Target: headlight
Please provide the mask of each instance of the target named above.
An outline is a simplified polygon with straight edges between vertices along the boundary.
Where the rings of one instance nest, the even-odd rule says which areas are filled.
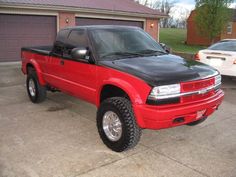
[[[217,75],[216,77],[215,75],[215,86],[217,86],[221,85],[221,75]]]
[[[174,84],[172,85],[167,85],[155,87],[153,88],[149,96],[149,99],[155,100],[158,99],[165,99],[176,94],[179,94],[181,90],[180,84]]]

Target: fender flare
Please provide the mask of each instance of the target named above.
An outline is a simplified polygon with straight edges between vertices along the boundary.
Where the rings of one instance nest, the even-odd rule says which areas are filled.
[[[112,78],[113,79],[106,80],[103,82],[98,90],[97,99],[97,105],[99,105],[101,92],[104,86],[108,85],[112,85],[121,89],[128,95],[133,105],[134,104],[143,104],[143,102],[138,92],[130,83],[120,79]]]
[[[46,83],[43,77],[42,71],[40,66],[34,59],[30,59],[30,61],[25,65],[27,66],[29,64],[33,66],[36,71],[37,76],[38,78],[38,82],[39,80],[40,85],[46,85]]]
[[[100,88],[98,89],[97,96],[97,100],[96,104],[98,108],[100,105],[100,98],[101,92],[104,86],[107,85],[112,85],[121,89],[128,95],[131,101],[132,105],[144,104],[143,101],[140,96],[138,92],[133,85],[130,84],[130,83],[120,79],[113,78],[108,80],[107,80],[102,83]],[[143,120],[139,115],[139,113],[135,111],[134,107],[133,106],[133,111],[135,115],[135,119],[136,119],[138,125],[141,127],[145,124]]]

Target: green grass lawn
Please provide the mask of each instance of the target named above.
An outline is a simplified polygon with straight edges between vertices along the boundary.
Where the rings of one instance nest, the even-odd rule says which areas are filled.
[[[185,29],[167,28],[161,28],[160,31],[160,41],[161,43],[165,43],[168,47],[172,48],[173,51],[178,52],[182,52],[195,54],[198,51],[204,48],[203,46],[198,46],[186,45],[185,43],[187,36],[187,30]]]

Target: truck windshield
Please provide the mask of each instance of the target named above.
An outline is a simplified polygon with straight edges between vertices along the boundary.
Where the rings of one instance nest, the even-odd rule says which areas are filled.
[[[143,31],[139,29],[123,29],[125,28],[119,29],[97,29],[91,30],[92,40],[94,44],[95,49],[98,55],[100,60],[106,60],[126,58],[130,57],[130,58],[134,57],[150,55],[157,55],[166,54],[166,53],[162,47],[148,35]]]

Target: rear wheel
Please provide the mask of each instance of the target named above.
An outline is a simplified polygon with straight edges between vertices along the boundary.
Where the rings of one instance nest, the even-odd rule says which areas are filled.
[[[130,101],[125,98],[117,97],[112,97],[114,98],[109,98],[103,101],[97,113],[97,125],[99,134],[101,138],[106,146],[114,151],[119,152],[121,152],[129,149],[135,146],[136,146],[140,139],[141,134],[141,130],[138,126],[136,122]]]
[[[30,68],[29,72],[28,73],[26,83],[28,95],[30,99],[33,103],[38,103],[43,102],[46,98],[46,91],[47,91],[45,87],[40,85],[40,84],[38,80],[37,75],[34,69]]]
[[[207,119],[207,117],[203,117],[205,118],[202,118],[198,120],[187,124],[189,126],[194,126],[199,124],[203,122]]]

